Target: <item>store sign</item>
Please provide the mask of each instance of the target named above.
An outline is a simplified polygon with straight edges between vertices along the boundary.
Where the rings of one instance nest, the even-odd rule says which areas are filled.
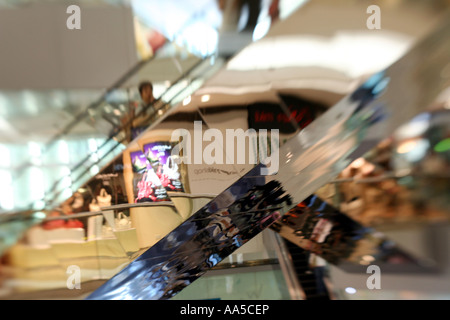
[[[291,96],[282,95],[280,97],[284,105],[272,103],[256,103],[248,106],[248,117],[249,127],[257,130],[262,129],[278,129],[280,132],[285,134],[294,133],[298,127],[302,129],[312,122],[319,114],[325,110],[324,106],[317,103]]]

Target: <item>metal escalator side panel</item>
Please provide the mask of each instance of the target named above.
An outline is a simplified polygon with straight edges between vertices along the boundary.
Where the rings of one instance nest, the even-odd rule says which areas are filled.
[[[406,122],[419,113],[427,110],[439,93],[445,89],[445,82],[440,76],[440,70],[449,63],[450,41],[446,36],[450,29],[450,23],[446,22],[444,26],[413,49],[403,58],[386,70],[374,75],[352,94],[345,98],[281,147],[279,151],[279,171],[272,175],[261,176],[262,165],[256,167],[222,193],[91,295],[87,299],[168,299],[198,278],[232,252],[282,216],[290,209],[307,198],[319,188],[334,178],[355,158],[359,147],[365,143],[375,144],[393,133],[396,127]],[[267,202],[251,203],[252,196]],[[249,210],[239,211],[242,204],[249,206]],[[434,53],[433,59],[427,59],[430,51]],[[410,97],[405,91],[415,90]]]
[[[437,271],[436,266],[403,250],[382,233],[373,228],[363,226],[321,199],[314,195],[309,197],[290,211],[281,219],[271,226],[273,230],[279,233],[283,238],[304,249],[349,272],[364,272],[369,264],[377,265],[386,272],[415,273],[433,273]]]
[[[148,250],[118,274],[88,297],[88,299],[168,299],[198,278],[275,221],[286,212],[291,205],[290,197],[286,195],[280,184],[275,181],[266,182],[264,178],[242,179],[212,201],[189,219]],[[265,201],[272,205],[262,205]],[[247,211],[242,211],[244,203]]]

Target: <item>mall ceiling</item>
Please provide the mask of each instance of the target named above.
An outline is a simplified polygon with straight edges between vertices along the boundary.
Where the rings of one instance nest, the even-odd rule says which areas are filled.
[[[272,67],[289,61],[289,56],[303,54],[303,65],[286,65],[287,70],[276,82],[269,85],[279,88],[288,85],[287,91],[299,86],[308,89],[330,85],[329,78],[335,79],[333,86],[340,86],[339,92],[344,93],[353,87],[352,81],[388,65],[399,57],[417,40],[433,28],[442,6],[448,4],[448,0],[422,1],[403,0],[379,2],[383,7],[383,30],[369,32],[366,27],[366,2],[356,1],[339,1],[325,0],[309,2],[304,0],[290,1],[280,0],[280,13],[278,21],[261,26],[260,41],[252,42],[253,30],[257,24],[247,6],[238,10],[228,2],[209,0],[178,1],[174,0],[156,1],[133,0],[127,1],[74,1],[82,5],[131,6],[137,18],[150,27],[159,31],[167,38],[197,53],[208,46],[201,43],[198,36],[189,44],[189,34],[206,26],[218,31],[219,36],[216,50],[225,55],[239,54],[204,85],[211,91],[212,86],[219,94],[225,87],[241,91],[258,91],[264,83],[264,73],[271,72]],[[69,90],[35,90],[28,88],[21,90],[0,90],[0,141],[4,143],[27,141],[38,136],[50,137],[55,135],[100,96],[105,91],[88,87]],[[174,59],[160,59],[157,70],[164,70],[166,79],[177,79],[182,72]],[[16,1],[10,0],[0,0],[0,9],[16,9],[37,1],[30,0]],[[138,78],[163,79],[155,76],[155,68],[148,68],[149,73],[141,72]],[[258,12],[267,16],[271,1],[262,1],[262,6]],[[340,43],[339,57],[333,56],[326,50]],[[135,85],[140,80],[134,76],[134,81],[129,81],[128,85]],[[38,3],[51,4],[57,2],[49,0]],[[111,79],[112,85],[119,79]],[[210,104],[219,103],[211,99]],[[361,65],[364,71],[358,70]],[[203,93],[199,90],[197,96]]]

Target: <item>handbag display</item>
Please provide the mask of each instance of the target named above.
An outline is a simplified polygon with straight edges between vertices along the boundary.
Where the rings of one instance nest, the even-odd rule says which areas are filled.
[[[178,170],[178,166],[172,157],[173,156],[169,156],[167,159],[166,164],[163,165],[163,173],[167,175],[170,180],[177,180],[180,178],[180,174]]]
[[[111,200],[112,196],[106,192],[107,191],[103,188],[102,188],[99,195],[96,198],[99,207],[106,207],[111,206]]]
[[[115,220],[115,230],[125,230],[130,229],[132,228],[132,224],[130,218],[123,213],[124,212],[119,212],[118,216]]]
[[[84,200],[83,196],[79,193],[78,192],[74,194],[74,200],[72,204],[72,209],[75,211],[81,211],[83,208],[84,204]]]

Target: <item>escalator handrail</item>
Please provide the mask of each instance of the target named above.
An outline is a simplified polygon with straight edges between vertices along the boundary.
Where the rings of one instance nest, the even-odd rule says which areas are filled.
[[[103,157],[99,159],[94,163],[90,164],[92,165],[96,165],[102,162],[106,157],[108,155],[120,145],[127,138],[125,137],[120,140],[118,140],[116,144],[107,152],[103,155]],[[86,167],[84,171],[78,175],[78,177],[74,179],[72,179],[72,183],[75,183],[88,172],[90,171],[90,167]],[[182,91],[180,91],[169,101],[165,103],[163,107],[166,106],[170,105],[171,103]],[[54,198],[55,197],[59,196],[63,191],[64,190],[59,190],[61,191],[57,191],[56,194],[53,194]],[[64,177],[63,177],[54,184],[56,185],[61,182]],[[89,159],[90,155],[85,159],[86,161]],[[153,119],[156,114],[157,113],[154,113],[152,119]],[[153,122],[147,125],[150,126]],[[51,191],[49,193],[53,191],[51,189]],[[137,118],[139,115],[138,113]]]
[[[120,126],[114,130],[115,134],[111,135],[96,151],[97,152],[113,140],[117,143],[99,159],[91,165],[100,164],[110,153],[123,143],[126,137],[119,140],[115,139],[117,136],[119,134],[137,118],[138,118],[144,114],[145,110],[139,110],[141,111],[132,118],[128,120],[128,122]],[[193,72],[202,64],[211,57],[207,57],[200,60],[191,67],[186,71],[177,79],[172,84],[169,88],[167,88],[161,96],[163,96],[179,83],[189,76],[189,74]],[[185,88],[185,87],[175,94],[170,100],[166,102],[157,110],[153,113],[149,119],[145,119],[150,122],[146,124],[149,127],[155,120],[154,118],[158,110],[161,110],[170,105],[181,93]],[[46,193],[43,200],[45,203],[45,199],[50,193],[57,197],[62,191],[55,191],[58,185],[66,176],[65,176],[55,181],[53,185]],[[90,153],[70,170],[72,172],[79,168],[89,160],[93,153]],[[76,182],[91,169],[87,167],[72,183]],[[153,104],[154,105],[161,100],[157,99]],[[193,79],[195,80],[201,76],[199,76]],[[33,207],[32,203],[29,207]],[[139,69],[135,69],[136,72]]]
[[[144,110],[142,110],[132,118],[128,120],[125,124],[121,125],[114,129],[112,134],[108,137],[96,151],[100,150],[109,143],[113,140],[117,142],[116,146],[113,149],[122,143],[125,139],[117,140],[113,139],[128,126],[137,118],[141,116]],[[186,78],[189,73],[196,69],[199,65],[205,61],[208,57],[202,60],[201,60],[185,72],[168,88],[164,92],[161,96],[163,96],[177,84]],[[69,170],[72,171],[76,170],[89,160],[89,158],[95,153],[90,153]],[[53,192],[57,186],[65,177],[63,177],[53,183],[52,187],[48,189],[47,193]],[[126,77],[117,82],[115,86],[119,85],[125,81],[131,76],[129,72]],[[106,97],[106,93],[102,98],[103,100],[98,101],[93,104],[97,106],[96,107],[102,103]],[[104,159],[112,150],[110,150],[96,163],[98,163]],[[134,67],[133,72],[137,72],[140,68]],[[152,105],[156,104],[159,100],[158,98]],[[168,101],[165,105],[169,104],[172,101]],[[58,137],[62,136],[64,134],[60,134]],[[110,93],[113,88],[108,91]],[[80,121],[79,119],[74,122]],[[87,109],[86,111],[83,113],[87,113]]]

